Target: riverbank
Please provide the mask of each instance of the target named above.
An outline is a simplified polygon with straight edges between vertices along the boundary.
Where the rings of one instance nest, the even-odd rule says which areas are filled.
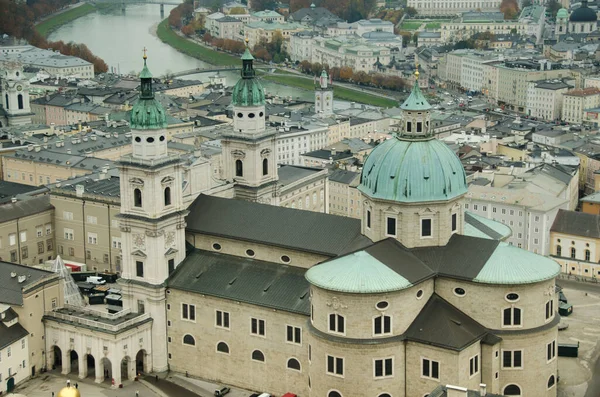
[[[46,37],[52,32],[61,26],[81,17],[96,11],[99,9],[106,7],[106,5],[101,6],[88,3],[80,3],[80,4],[65,11],[57,13],[42,21],[35,25],[35,29],[41,36]]]

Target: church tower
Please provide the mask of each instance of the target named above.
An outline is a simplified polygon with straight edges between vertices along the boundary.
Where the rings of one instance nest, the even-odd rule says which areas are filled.
[[[140,74],[141,86],[139,99],[133,107],[130,118],[133,152],[119,160],[121,208],[119,216],[122,241],[123,266],[120,281],[124,298],[124,308],[140,313],[149,313],[153,320],[152,339],[152,361],[154,372],[167,370],[167,349],[165,333],[166,326],[164,282],[185,257],[185,217],[187,212],[183,203],[182,190],[182,162],[178,156],[167,153],[166,113],[161,104],[155,99],[152,86],[152,76],[146,65],[147,58],[144,53],[144,66]]]
[[[320,116],[325,117],[333,115],[333,87],[327,84],[331,82],[327,80],[329,79],[327,72],[323,70],[319,79],[319,87],[316,88],[315,93],[315,113]]]
[[[276,196],[276,186],[278,179],[275,156],[276,146],[276,130],[266,130],[265,119],[265,100],[264,89],[256,77],[253,67],[253,58],[247,47],[242,57],[242,64],[241,77],[234,87],[232,96],[233,114],[233,131],[224,134],[222,141],[222,148],[225,180],[235,182],[235,198],[245,200],[273,204]]]
[[[22,65],[15,62],[9,62],[5,64],[5,69],[0,76],[2,85],[2,98],[1,102],[6,114],[9,126],[31,124],[31,118],[33,114],[30,109],[29,92],[30,85],[28,80],[24,78]]]

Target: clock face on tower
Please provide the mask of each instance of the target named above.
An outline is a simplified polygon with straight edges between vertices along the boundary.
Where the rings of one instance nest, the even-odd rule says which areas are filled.
[[[16,87],[17,91],[22,91],[22,87],[23,86],[19,85]]]

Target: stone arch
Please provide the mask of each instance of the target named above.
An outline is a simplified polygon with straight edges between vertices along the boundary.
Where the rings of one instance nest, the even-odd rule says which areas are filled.
[[[99,367],[102,371],[102,373],[98,374],[96,374],[96,379],[98,382],[98,380],[106,382],[110,384],[113,376],[113,371],[112,364],[111,360],[107,357],[103,357],[100,359],[100,363]]]
[[[50,369],[58,369],[60,372],[62,369],[62,351],[59,346],[55,345],[54,344],[51,348],[49,360]]]
[[[136,363],[136,373],[138,374],[151,372],[150,371],[148,360],[148,354],[145,349],[142,349],[137,352],[135,361]]]
[[[136,366],[134,361],[128,354],[121,359],[121,364],[120,362],[121,368],[120,367],[121,371],[120,371],[122,379],[123,378],[127,377],[126,378],[130,380],[134,380],[136,376]]]
[[[86,377],[90,377],[94,378],[96,374],[96,360],[94,356],[89,353],[85,355],[85,364],[87,368],[87,370]]]
[[[68,352],[69,366],[70,370],[67,373],[73,372],[78,373],[79,371],[79,354],[73,349]],[[64,371],[67,368],[63,368]]]
[[[24,99],[22,94],[18,94],[17,98],[18,102],[18,109],[24,109]]]
[[[503,394],[507,396],[522,396],[522,392],[521,387],[515,384],[510,384],[504,387],[504,389]]]

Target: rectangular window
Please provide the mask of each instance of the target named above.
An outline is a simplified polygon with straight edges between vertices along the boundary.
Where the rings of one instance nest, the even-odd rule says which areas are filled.
[[[175,260],[172,258],[168,260],[168,269],[169,275],[174,272],[175,268]]]
[[[46,240],[46,247],[47,251],[52,251],[53,249],[53,240],[49,239],[50,240]]]
[[[86,222],[89,224],[97,224],[97,217],[89,215],[87,216],[86,217]]]
[[[512,351],[507,350],[503,352],[503,357],[502,368],[512,368],[516,369],[518,368],[522,368],[522,351],[518,350]]]
[[[434,379],[439,379],[439,362],[423,358],[422,361],[422,377],[424,377]]]
[[[545,309],[546,310],[545,315],[546,320],[550,319],[553,315],[554,311],[553,304],[553,300],[550,300],[546,302]]]
[[[73,214],[72,212],[64,211],[63,212],[63,219],[68,220],[73,220]]]
[[[12,246],[16,245],[16,233],[13,233],[9,234],[9,245]]]
[[[27,240],[27,233],[26,231],[22,231],[21,233],[20,231],[20,242],[26,242]]]
[[[451,224],[452,228],[452,232],[456,232],[457,230],[457,215],[455,212],[453,215],[452,213]]]
[[[478,210],[478,205],[476,204],[473,205],[473,210]]]
[[[327,373],[332,375],[343,376],[344,374],[344,359],[342,358],[327,355]]]
[[[470,372],[470,376],[472,376],[478,373],[479,371],[479,356],[477,355],[471,358],[470,359],[470,368],[469,366]]]
[[[377,378],[393,377],[393,358],[386,358],[384,359],[378,359],[374,360],[374,377]]]
[[[465,203],[464,207],[465,209],[469,209],[469,204],[467,203]]]
[[[366,215],[366,226],[367,228],[371,228],[371,212],[368,208]]]
[[[96,233],[92,233],[88,232],[88,244],[96,245],[98,243],[97,239],[97,235]]]
[[[69,240],[74,240],[74,234],[73,230],[68,228],[64,228],[64,239]]]
[[[266,331],[265,330],[265,320],[253,318],[251,318],[251,334],[261,336],[265,336]]]
[[[195,315],[195,305],[182,303],[182,319],[188,320],[190,321],[194,321],[196,320]]]
[[[45,245],[43,241],[42,242],[38,242],[37,245],[38,250],[38,254],[43,254],[44,252]]]
[[[112,240],[112,247],[116,249],[121,249],[122,245],[121,240],[121,238],[117,237],[113,237]]]
[[[46,223],[45,228],[46,235],[50,235],[52,232],[52,228],[51,224],[47,224]]]
[[[386,217],[386,235],[391,236],[396,236],[396,218],[392,217]]]
[[[144,265],[143,261],[136,261],[136,276],[139,277],[144,277]]]
[[[25,246],[21,248],[22,252],[22,259],[27,259],[28,257],[28,248],[29,247]]]
[[[502,209],[501,212],[503,215],[506,214],[506,209]]]
[[[552,341],[551,343],[547,344],[547,361],[550,361],[556,357],[556,341]]]
[[[38,238],[43,236],[43,227],[37,227],[36,230],[36,237],[38,237]]]
[[[431,237],[432,235],[432,220],[430,219],[422,219],[421,222],[421,237]]]
[[[345,318],[341,315],[333,313],[329,315],[329,330],[330,332],[341,333],[345,333]]]
[[[73,247],[69,247],[68,250],[68,255],[71,256],[75,256],[75,251]]]
[[[230,314],[227,312],[217,310],[216,313],[216,326],[222,328],[229,329],[230,327]]]
[[[492,207],[492,212],[495,213],[496,213],[496,207]]]
[[[286,330],[286,341],[288,342],[297,344],[301,344],[301,329],[300,327],[296,327],[289,325],[287,325]]]

